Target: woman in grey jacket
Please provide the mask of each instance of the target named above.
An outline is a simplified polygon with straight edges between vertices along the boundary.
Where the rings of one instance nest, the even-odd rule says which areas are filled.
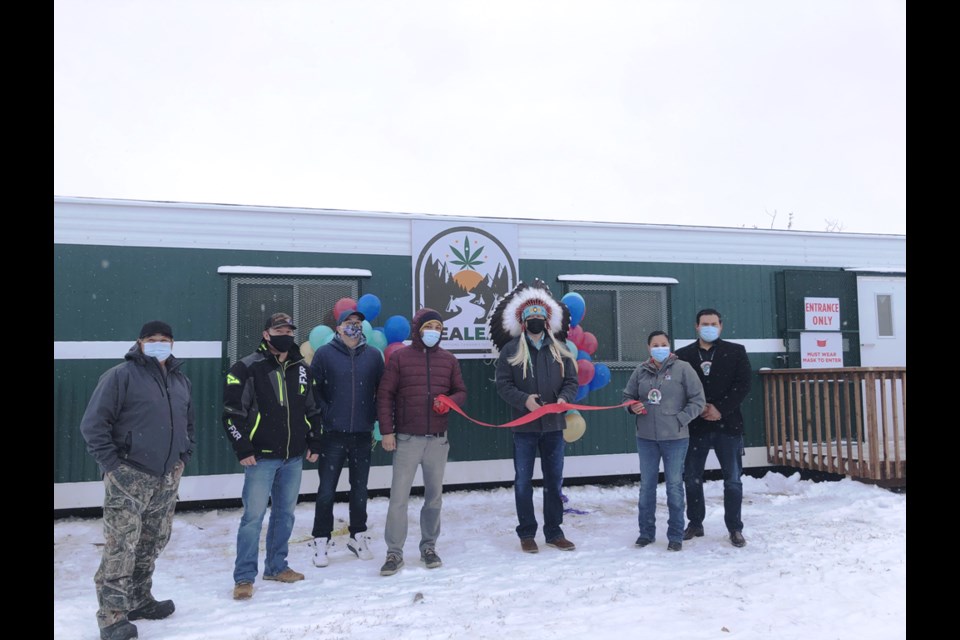
[[[692,367],[670,351],[669,335],[662,331],[654,331],[648,337],[648,346],[651,357],[636,368],[623,391],[623,401],[636,400],[625,409],[635,416],[637,444],[641,480],[638,505],[640,534],[635,544],[641,548],[655,541],[656,490],[661,459],[663,463],[669,512],[667,536],[669,551],[681,551],[684,522],[684,500],[683,467],[689,440],[688,423],[701,413],[705,405],[705,397],[702,384]]]

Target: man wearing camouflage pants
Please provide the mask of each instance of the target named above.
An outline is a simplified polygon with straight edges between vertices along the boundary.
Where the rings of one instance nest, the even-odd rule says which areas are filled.
[[[89,450],[102,471],[105,490],[103,513],[105,543],[100,567],[94,578],[100,610],[96,614],[102,640],[125,640],[139,636],[133,620],[166,618],[176,610],[172,600],[156,601],[151,592],[155,562],[170,537],[180,478],[191,455],[194,441],[194,421],[190,380],[180,370],[181,362],[172,355],[173,333],[169,324],[153,320],[142,327],[139,338],[126,355],[125,361],[101,375],[79,427]]]

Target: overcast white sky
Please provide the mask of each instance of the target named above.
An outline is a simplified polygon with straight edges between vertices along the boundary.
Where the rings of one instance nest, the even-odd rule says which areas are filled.
[[[825,230],[828,220],[851,232],[906,233],[906,13],[904,0],[816,0],[788,3],[763,0],[484,1],[170,0],[148,3],[132,0],[55,0],[54,195],[517,217],[759,227],[785,228],[792,211],[794,229]]]

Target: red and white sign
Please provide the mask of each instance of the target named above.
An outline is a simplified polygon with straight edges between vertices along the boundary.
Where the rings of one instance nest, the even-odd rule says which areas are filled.
[[[836,332],[827,333],[821,332],[801,332],[800,336],[801,358],[801,368],[805,369],[828,368],[834,368],[843,367],[842,333]]]
[[[841,331],[839,298],[819,298],[809,297],[804,299],[805,329],[809,331]]]

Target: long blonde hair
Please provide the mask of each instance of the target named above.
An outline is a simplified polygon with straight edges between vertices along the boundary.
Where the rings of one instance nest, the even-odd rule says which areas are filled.
[[[512,366],[522,366],[522,378],[526,380],[528,367],[532,366],[529,349],[525,332],[521,332],[516,353],[506,361]],[[574,364],[575,373],[578,369],[576,357],[567,347],[565,343],[561,343],[548,334],[549,338],[549,349],[554,360],[563,367],[563,358],[569,358]]]

